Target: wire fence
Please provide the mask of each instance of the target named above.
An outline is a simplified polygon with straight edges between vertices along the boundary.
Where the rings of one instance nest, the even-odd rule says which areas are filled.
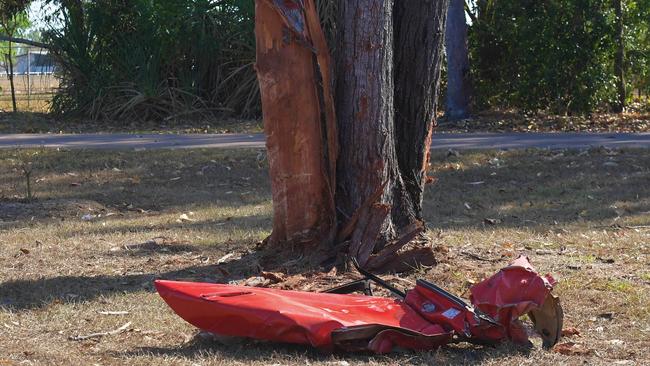
[[[59,86],[59,80],[56,75],[57,68],[55,62],[46,49],[19,45],[12,45],[11,50],[7,44],[0,44],[0,111],[13,111],[12,89],[11,85],[13,80],[13,88],[16,100],[16,106],[19,111],[46,112],[49,108],[51,100]]]

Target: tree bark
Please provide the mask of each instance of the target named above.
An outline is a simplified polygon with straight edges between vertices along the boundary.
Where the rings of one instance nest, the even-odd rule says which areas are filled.
[[[13,112],[16,113],[18,112],[17,105],[15,89],[14,78],[14,70],[13,59],[12,44],[10,41],[8,44],[9,47],[7,55],[6,54],[8,65],[8,72],[10,84]]]
[[[429,159],[432,132],[435,125],[442,59],[442,48],[445,31],[447,8],[447,0],[420,0],[416,3],[404,0],[397,0],[395,7],[395,119],[399,169],[407,191],[409,205],[396,205],[397,210],[393,210],[393,220],[403,227],[417,220],[422,220],[422,205],[424,189],[427,178],[426,172]]]
[[[388,0],[346,0],[338,3],[336,59],[336,127],[332,108],[328,103],[331,99],[328,57],[324,37],[317,20],[313,0],[256,0],[257,68],[261,91],[274,203],[274,226],[271,242],[334,242],[348,248],[348,253],[368,268],[401,265],[399,251],[423,231],[421,206],[436,108],[447,0],[398,1]],[[407,257],[411,260],[422,260],[421,252]],[[336,237],[332,237],[333,229],[338,229]]]
[[[465,17],[465,0],[449,0],[445,38],[447,58],[447,85],[446,108],[446,118],[451,121],[469,118],[469,95],[470,91],[469,74],[469,66],[467,36],[467,25]]]
[[[617,101],[614,107],[614,111],[618,113],[622,113],[626,105],[626,88],[624,74],[625,45],[624,40],[624,24],[623,15],[622,0],[614,0],[614,4],[616,16],[616,41],[617,49],[615,57],[615,65],[614,65],[616,77],[617,93]]]
[[[256,66],[260,86],[272,189],[274,213],[273,232],[268,241],[277,245],[287,244],[308,247],[312,244],[332,243],[336,233],[336,216],[334,199],[337,146],[335,119],[331,86],[329,54],[324,36],[321,31],[313,0],[295,1],[256,0],[256,25],[257,61]]]
[[[338,25],[340,29],[339,46],[337,50],[337,79],[336,100],[339,134],[340,153],[337,168],[337,207],[343,223],[355,217],[357,210],[371,210],[368,200],[378,191],[382,191],[378,202],[369,202],[396,207],[396,199],[404,199],[404,205],[409,205],[405,195],[394,194],[405,189],[400,175],[395,147],[393,63],[393,0],[349,0],[339,3]],[[374,240],[385,243],[397,234],[392,218],[388,214]],[[359,223],[363,224],[365,215],[361,213]],[[365,230],[360,224],[358,231]]]

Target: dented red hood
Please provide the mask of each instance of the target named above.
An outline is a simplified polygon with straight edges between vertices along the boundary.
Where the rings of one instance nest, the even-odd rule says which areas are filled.
[[[561,309],[558,302],[550,293],[555,282],[552,278],[539,276],[524,256],[490,278],[472,287],[472,306],[427,281],[420,280],[414,288],[406,292],[405,297],[397,299],[350,294],[314,293],[218,284],[165,281],[156,281],[155,286],[160,295],[177,314],[197,328],[223,336],[234,336],[273,341],[311,345],[323,350],[331,351],[337,348],[347,350],[367,350],[379,353],[386,353],[397,347],[419,350],[427,350],[457,340],[477,341],[482,343],[509,340],[520,342],[527,341],[526,333],[517,318],[527,313],[533,319],[547,346],[557,343],[561,329]]]

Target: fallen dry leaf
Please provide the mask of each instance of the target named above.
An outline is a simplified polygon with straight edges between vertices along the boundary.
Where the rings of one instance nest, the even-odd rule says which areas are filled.
[[[263,272],[265,271],[261,272],[261,276],[266,279],[267,279],[273,283],[277,283],[284,282],[285,278],[285,275],[281,273],[275,272]]]
[[[557,353],[565,355],[574,356],[583,356],[591,354],[592,350],[585,347],[585,346],[572,342],[567,342],[555,345],[552,350]]]
[[[176,221],[180,223],[183,222],[193,222],[197,220],[190,219],[187,214],[181,214],[177,220]]]
[[[581,335],[581,333],[577,328],[573,327],[571,327],[563,329],[561,334],[563,338],[564,337],[579,336]]]
[[[331,277],[333,278],[337,276],[337,269],[338,268],[334,267],[326,274],[327,277]]]
[[[251,277],[244,281],[243,285],[245,286],[256,287],[267,287],[270,283],[271,281],[263,277],[259,276],[253,276],[255,277]]]

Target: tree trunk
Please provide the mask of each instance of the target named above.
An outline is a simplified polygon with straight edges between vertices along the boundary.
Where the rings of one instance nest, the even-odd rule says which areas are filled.
[[[469,95],[470,91],[469,74],[469,66],[467,36],[467,25],[465,17],[465,0],[449,0],[449,7],[447,15],[447,23],[445,39],[447,58],[447,85],[446,108],[446,118],[451,121],[469,118]]]
[[[622,113],[626,105],[626,88],[624,74],[625,45],[624,40],[624,25],[622,4],[622,0],[614,0],[614,4],[616,16],[616,37],[617,51],[615,57],[615,68],[617,91],[617,102],[614,106],[614,111],[618,113]]]
[[[393,219],[403,226],[412,223],[414,219],[422,220],[422,206],[424,187],[427,179],[426,172],[429,159],[432,132],[435,125],[442,59],[442,48],[447,8],[447,0],[419,0],[416,4],[410,1],[398,0],[395,6],[395,116],[397,147],[400,171],[408,193],[409,206],[403,207],[396,206],[398,210],[393,210]]]
[[[326,43],[320,27],[313,0],[304,0],[304,7],[297,1],[256,0],[256,35],[257,61],[256,66],[261,93],[274,208],[273,232],[269,241],[276,244],[302,245],[332,243],[336,232],[336,214],[334,201],[336,157],[337,151],[336,130],[330,76],[330,62]]]
[[[393,0],[349,0],[339,3],[340,42],[337,51],[337,88],[336,99],[340,148],[340,153],[337,169],[337,207],[343,222],[358,218],[357,233],[363,232],[368,221],[373,221],[373,225],[377,225],[376,221],[381,221],[377,232],[353,235],[352,249],[359,240],[385,243],[394,238],[398,230],[385,208],[405,206],[410,210],[404,184],[400,176],[395,146],[393,62]],[[380,196],[376,202],[369,202],[379,190]],[[370,218],[374,213],[382,219]]]
[[[421,206],[432,130],[434,126],[447,0],[399,1],[395,6],[392,0],[349,0],[339,2],[336,29],[338,35],[336,92],[337,122],[334,127],[334,111],[328,103],[331,99],[327,47],[318,23],[313,0],[256,0],[257,68],[261,91],[274,203],[274,227],[271,241],[297,243],[321,241],[339,243],[363,266],[374,268],[395,263],[395,258],[404,258],[398,251],[423,231]],[[422,250],[410,252],[409,259],[417,261],[424,259]],[[336,238],[332,238],[333,230],[338,228]],[[339,152],[334,172],[337,145]]]
[[[14,80],[14,71],[12,45],[10,41],[8,44],[9,47],[7,57],[9,73],[10,89],[12,101],[13,112],[16,113],[18,112],[17,106],[15,89]]]

